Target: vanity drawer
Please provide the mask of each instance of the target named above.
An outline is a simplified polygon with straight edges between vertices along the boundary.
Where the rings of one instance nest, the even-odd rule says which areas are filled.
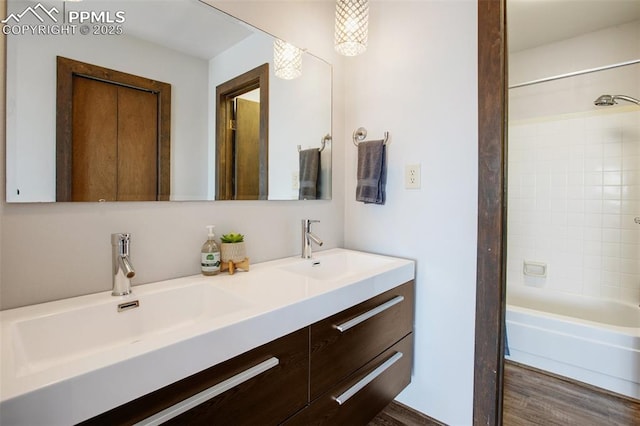
[[[364,365],[412,331],[414,314],[414,282],[411,281],[326,319],[311,325],[311,351],[310,394],[313,400]]]
[[[131,424],[152,419],[165,410],[184,410],[183,406],[193,407],[162,424],[189,425],[275,425],[307,405],[308,397],[309,328],[304,328],[295,332],[165,387],[91,419],[82,424],[109,425]],[[185,404],[192,397],[196,402]],[[210,395],[218,395],[207,400]]]
[[[368,363],[358,371],[311,403],[311,405],[285,422],[285,426],[305,425],[328,425],[363,426],[367,424],[395,398],[410,382],[411,372],[413,361],[413,334],[409,334],[400,341]]]

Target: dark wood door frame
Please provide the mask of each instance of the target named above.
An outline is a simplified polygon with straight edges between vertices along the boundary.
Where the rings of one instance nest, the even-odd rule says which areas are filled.
[[[121,85],[137,89],[150,91],[158,95],[158,121],[159,125],[158,134],[158,201],[168,201],[170,197],[170,157],[171,101],[171,85],[154,80],[58,56],[57,61],[57,104],[56,127],[56,201],[71,201],[72,169],[72,124],[73,76],[75,75]]]
[[[502,424],[502,409],[504,345],[506,230],[506,151],[507,94],[506,17],[506,0],[478,0],[478,104],[479,160],[477,269],[476,300],[473,426]]]
[[[260,92],[260,128],[259,133],[260,137],[259,148],[259,192],[258,199],[266,200],[268,196],[268,131],[269,109],[269,64],[265,63],[230,80],[216,87],[216,195],[215,200],[228,200],[233,199],[232,175],[233,171],[232,133],[229,124],[233,118],[232,100],[238,96],[258,88]]]

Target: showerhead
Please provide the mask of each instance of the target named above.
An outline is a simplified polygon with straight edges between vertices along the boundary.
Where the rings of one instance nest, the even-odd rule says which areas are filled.
[[[616,100],[622,100],[640,105],[640,100],[629,96],[623,95],[601,95],[593,102],[597,106],[611,106],[617,104]]]
[[[613,100],[613,96],[609,95],[601,95],[593,103],[597,106],[611,106],[615,104],[617,103]]]

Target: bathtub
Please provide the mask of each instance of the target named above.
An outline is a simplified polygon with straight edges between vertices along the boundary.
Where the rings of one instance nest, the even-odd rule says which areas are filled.
[[[510,354],[505,358],[567,377],[640,400],[640,306],[561,293],[555,293],[551,296],[537,288],[516,287],[508,290],[506,319],[508,342]]]

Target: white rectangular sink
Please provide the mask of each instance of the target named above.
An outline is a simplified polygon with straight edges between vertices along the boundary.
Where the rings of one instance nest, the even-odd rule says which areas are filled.
[[[143,340],[188,326],[206,317],[221,316],[242,310],[249,306],[248,302],[206,283],[199,283],[192,285],[149,292],[135,293],[129,296],[107,298],[104,302],[46,314],[35,318],[18,321],[13,324],[11,332],[17,372],[18,376],[29,374],[57,366],[120,346],[137,344]],[[119,306],[128,308],[119,311]]]
[[[110,291],[8,310],[0,312],[0,424],[75,424],[156,390],[355,305],[414,278],[416,265],[409,260],[340,249],[317,252],[311,260],[292,257],[252,265],[251,271],[209,277],[193,276],[134,286],[132,296],[112,297]],[[118,312],[118,305],[136,301],[140,306]],[[76,403],[83,395],[92,395],[80,404]]]
[[[281,267],[282,270],[303,276],[310,279],[326,281],[342,279],[348,277],[364,276],[369,275],[377,269],[383,268],[393,261],[393,258],[387,258],[366,253],[351,251],[342,251],[335,253],[326,253],[321,252],[311,259],[300,259],[300,261],[286,266]]]

